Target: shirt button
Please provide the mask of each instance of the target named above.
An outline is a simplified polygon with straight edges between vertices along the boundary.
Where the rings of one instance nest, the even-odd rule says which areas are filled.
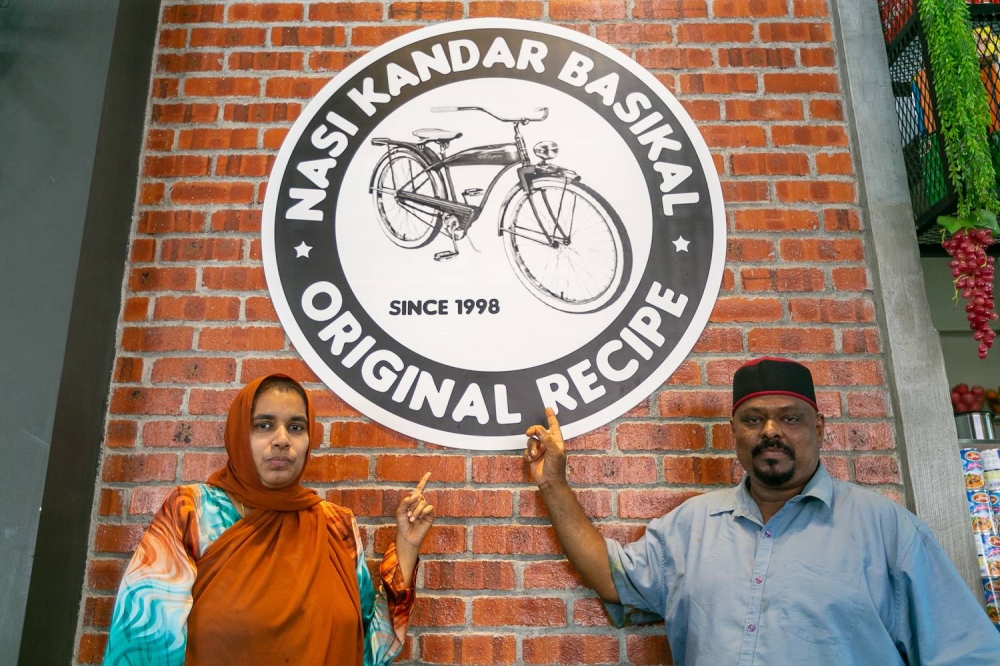
[[[771,531],[769,530],[765,530],[764,535],[765,538],[770,538],[772,535]]]
[[[756,625],[754,624],[749,624],[747,628],[748,632],[752,633],[755,632],[756,628]]]
[[[754,582],[757,584],[759,584],[763,582],[763,578],[759,576],[758,576],[754,578]]]

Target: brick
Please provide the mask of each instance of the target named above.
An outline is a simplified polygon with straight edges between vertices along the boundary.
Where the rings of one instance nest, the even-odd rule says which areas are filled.
[[[809,163],[808,156],[802,153],[757,153],[747,152],[732,155],[731,160],[733,175],[807,175],[809,171]],[[744,217],[757,211],[735,211],[735,215],[743,214]],[[796,211],[800,216],[809,215],[816,221],[816,215],[802,211]],[[738,128],[743,126],[733,126]]]
[[[817,173],[821,175],[852,175],[854,171],[852,159],[850,153],[818,153],[816,156],[816,165]]]
[[[105,456],[102,468],[102,480],[108,482],[131,482],[172,481],[175,477],[177,465],[177,454],[114,454]]]
[[[861,386],[882,385],[885,380],[885,376],[881,361],[877,360],[844,360],[842,361],[812,361],[808,364],[817,385],[836,386]]]
[[[186,23],[208,23],[221,22],[224,17],[224,8],[222,4],[186,4],[170,6],[164,8],[162,19],[163,24]]]
[[[268,129],[264,133],[262,143],[263,148],[276,150],[280,148],[288,132],[287,128]]]
[[[93,551],[97,553],[107,553],[130,554],[135,550],[145,530],[143,525],[98,525],[95,533]]]
[[[650,634],[630,635],[626,636],[626,654],[629,662],[635,666],[656,666],[674,663],[665,636],[661,634]]]
[[[723,198],[728,202],[766,202],[770,200],[770,184],[766,181],[756,181],[744,180],[740,181],[728,180],[722,181]]]
[[[267,290],[266,281],[262,267],[230,266],[232,267],[207,267],[202,270],[202,286],[207,289],[222,291],[241,291],[258,292]]]
[[[235,297],[171,296],[161,296],[157,298],[154,310],[154,318],[158,320],[211,321],[234,321],[239,318],[240,304],[239,299]]]
[[[683,385],[696,386],[702,383],[700,369],[697,364],[691,361],[685,361],[680,364],[665,383],[667,385]]]
[[[356,516],[377,517],[394,517],[397,508],[402,496],[406,494],[408,490],[394,490],[370,488],[346,488],[339,486],[326,491],[326,500],[344,507],[349,507]],[[426,563],[422,570],[426,573]]]
[[[126,327],[122,333],[121,348],[126,351],[145,351],[149,352],[162,351],[178,351],[190,349],[193,339],[193,329],[186,327],[158,327],[144,328]]]
[[[310,483],[330,483],[334,482],[366,480],[369,476],[369,457],[361,455],[352,456],[337,454],[319,454],[313,453],[303,475],[303,481]]]
[[[312,395],[313,403],[318,417],[323,418],[362,418],[361,413],[351,407],[336,395],[329,391],[317,391],[313,390]]]
[[[140,214],[137,232],[148,234],[156,234],[182,232],[195,232],[204,230],[206,217],[204,213],[188,211],[146,211]]]
[[[111,597],[100,596],[102,597],[88,596],[85,601],[84,618],[83,623],[85,627],[109,627],[112,618],[115,599]]]
[[[764,93],[769,95],[792,94],[835,93],[840,91],[838,76],[834,74],[773,73],[766,73],[762,75]]]
[[[809,112],[811,118],[819,120],[829,120],[844,121],[843,104],[841,100],[830,100],[818,99],[809,101]]]
[[[212,231],[223,231],[256,233],[260,231],[261,225],[261,211],[231,210],[213,212],[211,219],[211,225]]]
[[[165,262],[198,262],[221,261],[238,261],[242,259],[242,240],[233,238],[173,238],[164,240],[161,244],[160,259]]]
[[[756,68],[765,67],[787,69],[795,67],[795,51],[790,48],[725,48],[718,50],[719,65],[723,67]]]
[[[420,28],[422,26],[416,25],[386,25],[378,27],[372,27],[360,26],[353,29],[350,42],[352,46],[359,47],[374,47],[401,36]]]
[[[855,478],[858,483],[875,484],[897,484],[901,483],[898,460],[892,454],[882,456],[859,456],[854,459]]]
[[[162,157],[147,157],[144,162],[143,175],[154,178],[166,178],[182,176],[201,176],[208,175],[212,159],[206,156],[190,155],[173,155]]]
[[[585,490],[574,489],[574,493],[587,516],[592,519],[605,518],[611,516],[611,493],[607,490]],[[548,514],[538,490],[521,490],[519,494],[519,516],[524,517],[536,517],[547,518]]]
[[[570,635],[552,635],[528,637],[523,639],[522,652],[525,663],[532,664],[618,664],[619,642],[615,636],[601,635],[586,635],[572,634]]]
[[[77,654],[77,663],[88,664],[98,664],[102,663],[108,637],[104,634],[83,633],[80,638]]]
[[[208,421],[178,421],[174,420],[154,421],[143,423],[142,434],[143,447],[219,447],[223,446],[224,421],[220,420]]]
[[[708,418],[729,417],[732,403],[730,392],[697,390],[699,391],[663,391],[658,396],[658,404],[660,415],[666,417],[699,418]]]
[[[868,282],[868,269],[864,268],[833,268],[833,287],[838,291],[866,291],[869,289]]]
[[[719,101],[713,100],[701,100],[687,98],[680,100],[682,105],[690,116],[697,121],[713,121],[721,119],[721,109]]]
[[[780,253],[783,260],[790,261],[848,262],[860,262],[864,260],[864,250],[861,240],[857,239],[829,240],[815,239],[782,239],[779,243]]]
[[[750,94],[758,92],[759,83],[756,75],[747,73],[707,73],[705,74],[681,74],[679,78],[681,92],[696,94],[711,94],[722,95],[744,93]]]
[[[730,424],[716,424],[711,426],[711,449],[730,451],[735,449],[735,444],[733,439]]]
[[[216,174],[222,176],[240,176],[261,177],[266,176],[270,173],[275,157],[274,155],[221,155],[217,157]]]
[[[713,15],[718,18],[749,18],[782,17],[788,15],[787,0],[715,0],[712,5]]]
[[[838,231],[860,231],[862,227],[860,216],[857,210],[853,209],[828,209],[823,212],[824,229],[831,232]]]
[[[122,516],[124,508],[124,491],[104,488],[100,492],[98,508],[99,515],[104,516]]]
[[[886,394],[881,392],[852,391],[847,393],[847,407],[848,415],[854,418],[884,418],[889,416],[888,400]]]
[[[832,29],[829,23],[792,22],[788,23],[776,22],[762,22],[759,27],[760,41],[765,42],[832,42]]]
[[[844,299],[794,299],[789,301],[789,310],[793,321],[800,322],[848,323],[862,322],[867,323],[874,322],[875,312],[873,303],[868,298]]]
[[[876,329],[872,328],[871,329],[853,330],[845,330],[841,332],[841,351],[845,353],[870,354],[879,353],[881,350],[880,335]]]
[[[819,412],[830,418],[831,417],[838,418],[842,416],[841,401],[841,393],[837,391],[817,391],[816,395],[818,408]]]
[[[466,549],[466,527],[454,525],[434,525],[429,532],[421,549],[421,555],[428,555],[464,553]],[[384,553],[389,544],[394,541],[396,533],[395,525],[391,527],[377,530],[375,538],[375,553],[380,554]]]
[[[428,471],[432,472],[431,480],[438,483],[459,482],[465,482],[465,457],[451,456],[384,455],[376,460],[375,475],[378,480],[410,482],[415,483]]]
[[[184,94],[189,97],[210,96],[237,96],[241,97],[256,96],[260,94],[260,81],[254,78],[246,77],[189,77],[184,80]]]
[[[716,353],[720,352],[735,353],[743,351],[743,338],[741,329],[718,328],[714,327],[704,330],[693,348],[693,353]]]
[[[515,574],[513,564],[509,562],[485,561],[430,561],[423,564],[424,588],[435,590],[513,590],[515,586]],[[450,515],[442,513],[439,515]]]
[[[231,358],[210,358],[198,357],[192,358],[173,357],[155,360],[153,367],[151,380],[155,383],[175,383],[198,384],[230,383],[235,380],[236,372],[236,360]]]
[[[541,561],[527,564],[524,570],[524,589],[574,589],[582,586],[582,580],[580,576],[568,561],[564,560],[556,561]]]
[[[151,96],[155,99],[166,99],[178,97],[180,80],[173,78],[160,77],[153,80],[151,92]]]
[[[663,423],[620,423],[616,429],[616,442],[619,449],[623,451],[646,450],[697,450],[703,448],[705,444],[704,426],[693,424]]]
[[[191,291],[195,288],[196,280],[196,271],[192,268],[166,268],[147,267],[131,269],[129,276],[129,289],[133,291]]]
[[[731,389],[733,374],[745,361],[740,359],[725,359],[723,360],[711,360],[706,363],[706,382],[710,385],[721,385]]]
[[[218,104],[206,103],[184,104],[178,103],[176,104],[159,104],[153,105],[151,116],[152,123],[161,124],[190,123],[211,123],[216,121],[218,114]]]
[[[443,489],[428,493],[428,501],[434,504],[438,515],[453,517],[483,517],[510,518],[513,512],[513,492],[505,490],[495,490],[485,493],[475,490]]]
[[[179,389],[150,388],[142,387],[131,387],[129,388],[116,388],[112,392],[109,410],[111,414],[178,414],[183,398],[183,390]]]
[[[91,558],[87,565],[86,585],[93,591],[116,591],[127,564],[125,559],[95,559]]]
[[[717,299],[710,320],[714,322],[758,322],[777,321],[782,318],[782,305],[780,300],[769,298],[726,297]]]
[[[120,357],[116,359],[113,377],[114,381],[118,383],[134,383],[142,380],[143,372],[143,359],[130,357]]]
[[[158,44],[161,48],[168,49],[179,49],[183,48],[187,45],[188,29],[173,29],[161,28],[159,35]]]
[[[173,492],[174,488],[170,486],[141,486],[133,489],[131,495],[129,510],[129,515],[151,515],[158,511],[168,496]]]
[[[263,297],[250,297],[246,299],[245,308],[245,317],[247,321],[256,321],[277,322],[278,318],[270,299]]]
[[[228,121],[257,123],[261,124],[278,123],[287,123],[296,119],[301,111],[302,103],[250,103],[248,104],[226,104],[223,108],[223,118]]]
[[[803,67],[832,68],[836,66],[836,55],[834,49],[826,47],[820,48],[804,48],[799,50],[800,62]]]
[[[369,448],[416,448],[416,440],[374,423],[353,421],[335,421],[330,424],[330,446],[336,448],[350,447]],[[420,480],[418,475],[415,480]]]
[[[213,472],[225,466],[227,462],[227,456],[223,453],[200,453],[186,452],[182,461],[181,480],[185,482],[205,482]]]
[[[153,205],[160,204],[164,201],[165,187],[163,183],[144,183],[140,185],[140,195],[139,197],[141,205]]]
[[[666,47],[664,48],[651,48],[641,49],[635,52],[635,61],[647,69],[694,69],[712,67],[712,55],[710,50],[703,49]]]
[[[741,270],[741,281],[745,291],[811,292],[824,290],[826,285],[823,272],[818,269],[796,268],[782,269],[753,268]]]
[[[308,20],[313,21],[324,21],[342,23],[382,21],[383,17],[383,4],[375,2],[333,2],[312,4],[309,8]]]
[[[245,52],[231,53],[228,63],[230,71],[302,71],[304,62],[304,55],[299,52],[264,52],[258,51],[253,53]]]
[[[602,455],[600,456],[578,456],[570,457],[567,464],[567,476],[572,483],[579,484],[604,485],[628,485],[653,483],[656,479],[656,466],[653,458],[644,456],[612,457]]]
[[[230,406],[237,393],[235,389],[224,390],[208,389],[197,389],[191,389],[188,402],[188,412],[193,415],[223,415],[227,414]]]
[[[776,146],[817,146],[821,147],[834,146],[847,147],[849,143],[845,127],[840,125],[821,126],[811,125],[809,126],[775,126],[771,128],[772,143]]]
[[[533,597],[504,597],[502,598],[479,598],[473,600],[472,621],[475,626],[566,626],[566,604],[562,599]]]
[[[463,626],[466,612],[466,604],[463,599],[452,597],[442,597],[427,595],[421,595],[416,601],[410,621],[411,626],[418,627],[428,626],[432,627],[453,626]]]
[[[253,128],[243,128],[241,129],[202,129],[182,130],[178,136],[178,148],[182,150],[221,150],[253,148],[257,147],[257,130]]]
[[[461,2],[394,2],[389,5],[388,16],[389,20],[397,21],[404,20],[427,21],[457,20],[463,18],[464,11]]]
[[[707,144],[711,148],[742,147],[740,148],[763,147],[767,144],[766,132],[763,128],[744,125],[725,124],[721,125],[703,125],[699,128]]]
[[[174,73],[219,71],[223,69],[222,54],[217,52],[189,52],[185,53],[162,53],[157,57],[156,72]]]
[[[237,47],[264,46],[268,31],[264,28],[196,28],[191,30],[190,43],[191,47]]]
[[[587,598],[577,599],[573,602],[571,612],[571,625],[575,626],[590,627],[611,627],[612,625],[602,603],[598,598]]]
[[[682,455],[684,456],[663,456],[664,479],[666,483],[693,485],[697,484],[706,485],[732,484],[739,480],[741,472],[738,461],[733,457],[699,456]],[[732,404],[731,398],[727,401]]]
[[[491,632],[488,636],[464,633],[460,635],[442,635],[423,633],[420,638],[420,663],[447,664],[514,664],[516,660],[516,638],[512,635],[497,635]]]
[[[308,27],[304,26],[283,26],[272,28],[271,33],[271,43],[275,46],[344,46],[346,42],[346,29],[341,26]]]
[[[310,99],[316,96],[319,92],[329,81],[329,77],[317,78],[291,77],[271,77],[266,84],[265,96],[271,98],[293,98]]]
[[[832,477],[838,479],[846,481],[851,481],[849,467],[849,462],[844,456],[833,456],[821,455],[821,461]]]
[[[676,29],[677,44],[692,43],[690,42],[708,43],[749,42],[753,40],[753,26],[747,23],[686,23],[678,25]]]
[[[742,262],[748,262],[769,261],[774,259],[774,245],[772,240],[740,238],[729,238],[727,241],[727,258],[729,261]]]
[[[317,383],[321,382],[304,361],[299,358],[248,358],[243,361],[240,376],[240,383],[246,383],[260,376],[278,373],[289,375],[301,383]]]
[[[756,328],[748,331],[748,350],[755,354],[806,353],[829,353],[834,351],[835,344],[834,333],[833,329],[799,328]]]
[[[734,99],[725,101],[725,115],[728,120],[761,121],[768,120],[779,121],[800,120],[804,119],[804,113],[801,101],[795,100],[764,99],[752,100]]]
[[[476,525],[472,527],[473,549],[474,553],[539,555],[544,554],[557,554],[562,551],[551,528],[546,526],[528,526],[504,524],[502,525]]]
[[[825,441],[822,448],[827,451],[857,451],[890,450],[895,449],[895,441],[891,425],[887,423],[834,423],[827,424]]]
[[[618,517],[624,519],[637,519],[648,520],[662,515],[672,510],[690,498],[699,494],[698,492],[667,489],[630,489],[619,492]]]
[[[601,41],[611,44],[662,44],[669,43],[672,39],[671,25],[664,23],[647,23],[630,22],[624,23],[600,24],[596,26],[596,37]]]
[[[824,17],[829,16],[828,0],[793,0],[793,16],[800,18],[803,17]]]
[[[229,23],[242,22],[260,22],[264,23],[301,21],[304,16],[302,4],[296,3],[265,3],[261,4],[242,3],[229,6]]]
[[[171,200],[173,204],[197,205],[202,204],[249,204],[255,201],[253,184],[238,182],[190,182],[174,184],[171,188]]]
[[[662,19],[695,18],[704,18],[708,16],[706,0],[634,0],[633,7],[633,17],[639,19]]]
[[[124,321],[129,322],[143,321],[148,317],[148,308],[150,300],[148,297],[129,297],[125,300],[122,317]]]
[[[137,422],[133,420],[112,419],[108,421],[105,431],[104,443],[106,448],[113,449],[134,448],[137,439],[138,431],[138,426]]]
[[[154,239],[134,239],[132,242],[128,260],[133,264],[138,263],[147,263],[151,262],[155,259],[156,243]]]

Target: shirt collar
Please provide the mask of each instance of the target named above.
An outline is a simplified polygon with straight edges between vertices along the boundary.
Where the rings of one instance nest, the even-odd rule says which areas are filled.
[[[710,515],[714,515],[727,512],[733,512],[735,516],[752,515],[758,514],[755,503],[750,494],[747,483],[748,477],[745,473],[738,485],[719,493],[714,506],[709,511]],[[823,502],[828,507],[832,507],[833,493],[833,481],[824,465],[820,462],[816,471],[801,493],[796,497],[813,497]]]

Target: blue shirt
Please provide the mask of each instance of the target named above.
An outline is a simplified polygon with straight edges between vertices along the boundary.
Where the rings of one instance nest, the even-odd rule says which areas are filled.
[[[616,626],[663,619],[675,664],[690,666],[782,666],[796,664],[850,666],[930,665],[993,666],[1000,664],[1000,635],[924,522],[880,494],[831,478],[821,463],[808,485],[765,524],[744,480],[739,486],[694,497],[670,513],[651,522],[642,538],[626,547],[606,539],[613,579],[621,604],[605,604]]]

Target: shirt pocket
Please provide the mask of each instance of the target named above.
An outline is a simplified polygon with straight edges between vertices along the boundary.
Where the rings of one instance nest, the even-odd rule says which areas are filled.
[[[817,644],[836,644],[849,643],[853,638],[859,614],[860,590],[860,569],[847,570],[796,561],[791,561],[785,565],[783,586],[779,608],[778,623],[783,630],[807,642]]]

